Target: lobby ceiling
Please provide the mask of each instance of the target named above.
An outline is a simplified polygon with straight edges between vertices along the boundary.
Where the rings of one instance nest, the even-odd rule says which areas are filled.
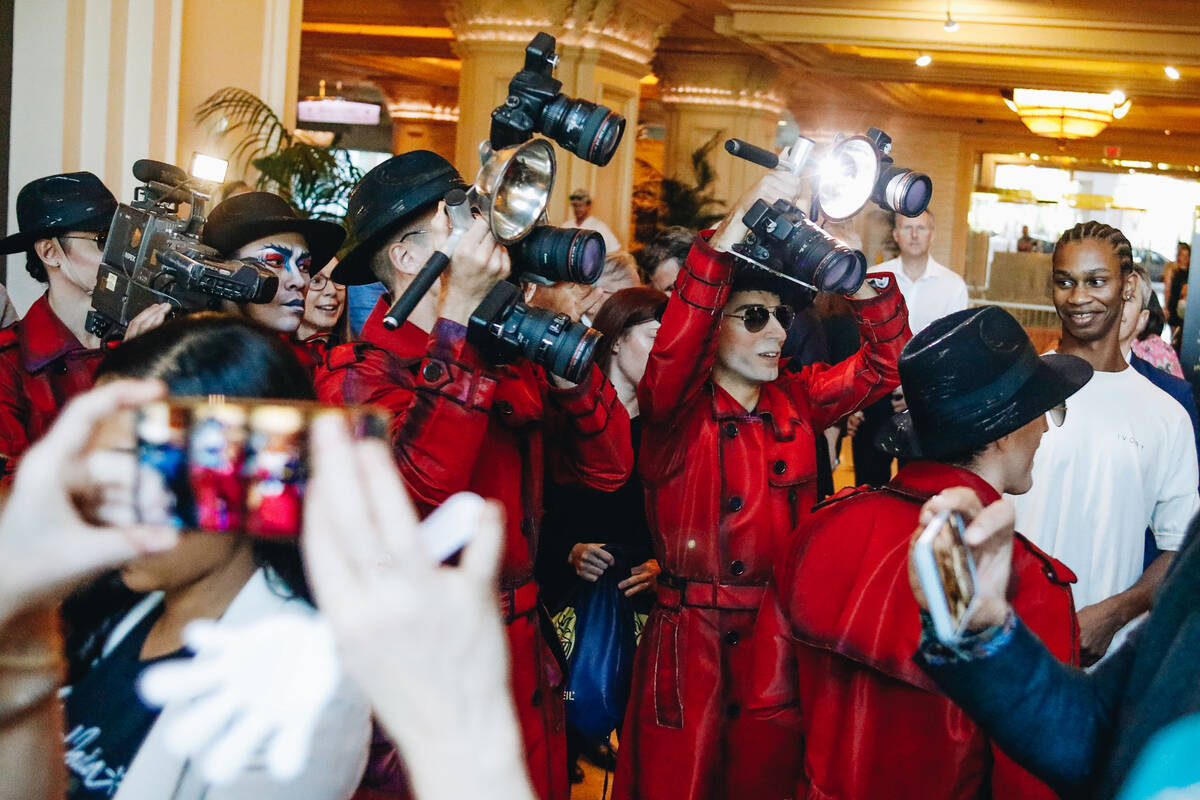
[[[1200,134],[1200,3],[1189,0],[950,0],[949,10],[960,26],[953,34],[942,29],[948,10],[946,0],[759,0],[755,2],[681,0],[688,10],[673,23],[657,48],[662,59],[677,53],[759,53],[779,67],[785,103],[799,118],[816,113],[892,112],[1020,125],[1001,99],[1000,90],[1019,87],[1108,92],[1120,88],[1134,101],[1130,115],[1112,125],[1112,131]],[[343,82],[345,95],[382,91],[385,97],[419,96],[453,104],[460,71],[442,0],[305,0],[301,63],[301,95],[314,92],[318,79]],[[1172,81],[1163,71],[1168,65],[1178,69],[1182,77]],[[913,62],[922,53],[933,61],[923,68]]]

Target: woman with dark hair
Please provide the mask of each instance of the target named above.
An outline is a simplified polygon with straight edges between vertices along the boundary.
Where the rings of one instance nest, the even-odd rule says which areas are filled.
[[[311,276],[305,296],[304,314],[295,338],[305,345],[311,353],[321,359],[330,348],[351,341],[347,297],[347,287],[332,280],[332,272],[337,263],[335,258],[316,274]]]
[[[241,625],[269,615],[314,613],[295,540],[258,540],[241,533],[182,532],[175,549],[135,559],[120,569],[119,578],[135,599],[92,628],[92,636],[76,637],[74,681],[66,701],[66,764],[71,777],[69,798],[115,797],[234,798],[349,798],[365,766],[369,736],[369,708],[356,694],[344,690],[328,708],[315,741],[322,742],[298,778],[284,783],[273,782],[262,770],[249,770],[228,786],[209,786],[188,761],[171,753],[157,710],[144,706],[135,689],[140,674],[153,663],[192,656],[182,641],[184,626],[196,619],[218,619],[221,625]],[[308,400],[315,396],[310,375],[285,342],[266,327],[244,318],[203,314],[174,320],[121,346],[100,363],[98,382],[119,378],[151,378],[164,381],[171,396],[223,395],[238,397]],[[103,585],[89,596],[75,597],[73,608],[104,606]],[[68,625],[77,632],[83,625],[78,615],[67,612]],[[128,438],[128,430],[111,434]]]
[[[627,570],[617,587],[633,600],[634,611],[645,615],[653,604],[653,590],[660,566],[654,556],[645,511],[643,487],[635,465],[640,437],[636,388],[643,374],[660,324],[659,318],[668,299],[664,293],[646,286],[618,290],[600,308],[592,325],[605,335],[596,349],[596,363],[612,383],[631,420],[635,466],[627,482],[612,493],[547,482],[542,536],[538,559],[538,580],[551,613],[559,613],[571,604],[583,581],[594,583],[610,568]],[[583,778],[575,761],[581,751],[599,766],[613,769],[615,757],[604,743],[587,743],[568,725],[568,759],[575,781]]]

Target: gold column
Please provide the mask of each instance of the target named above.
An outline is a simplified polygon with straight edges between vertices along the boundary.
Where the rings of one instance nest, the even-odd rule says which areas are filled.
[[[537,3],[532,0],[457,0],[447,13],[456,37],[455,50],[462,60],[459,99],[460,113],[454,163],[469,178],[478,170],[478,144],[489,136],[492,109],[504,101],[510,79],[524,64],[524,48],[540,30],[557,37],[560,60],[554,74],[568,96],[602,104],[625,117],[627,124],[625,137],[610,163],[602,169],[558,148],[558,175],[548,214],[553,225],[568,216],[568,195],[573,188],[587,188],[594,198],[593,213],[608,223],[626,247],[630,243],[634,155],[641,78],[648,74],[658,40],[685,8],[674,0],[558,0]]]
[[[717,134],[721,140],[734,137],[774,151],[779,119],[784,115],[784,104],[774,88],[778,70],[764,58],[754,55],[675,53],[660,53],[656,62],[661,100],[666,111],[664,175],[690,183],[694,181],[691,160],[692,153]],[[727,154],[721,145],[708,157],[717,177],[714,196],[730,205],[764,173],[763,168]]]

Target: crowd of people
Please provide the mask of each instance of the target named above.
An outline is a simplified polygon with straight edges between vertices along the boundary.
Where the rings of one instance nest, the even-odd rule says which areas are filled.
[[[274,299],[176,317],[170,303],[153,304],[131,321],[120,341],[102,343],[86,322],[116,199],[90,172],[50,176],[25,185],[17,199],[18,232],[1,241],[47,289],[22,318],[0,331],[0,452],[7,495],[0,526],[0,797],[41,798],[568,798],[580,753],[614,770],[613,797],[624,799],[1148,797],[1168,784],[1142,754],[1194,750],[1199,638],[1195,519],[1200,508],[1200,426],[1189,384],[1165,370],[1149,340],[1165,317],[1122,232],[1092,221],[1065,230],[1053,251],[1050,280],[1062,330],[1056,351],[1040,355],[1016,319],[997,306],[970,307],[963,279],[932,259],[933,214],[895,218],[897,258],[874,267],[849,297],[816,296],[732,256],[750,205],[800,196],[799,176],[767,172],[711,232],[669,228],[631,257],[591,213],[587,192],[573,192],[571,224],[601,230],[613,250],[596,286],[526,280],[481,217],[461,237],[446,270],[399,328],[383,318],[452,232],[443,198],[465,182],[444,158],[423,150],[391,158],[365,175],[350,197],[344,225],[301,218],[280,196],[246,190],[217,204],[202,239],[227,259],[254,258],[279,280]],[[379,407],[390,420],[385,439],[359,438],[336,416],[313,420],[302,536],[273,539],[152,524],[137,512],[138,470],[128,413],[160,398],[213,395]],[[312,724],[317,734],[300,770],[284,781],[257,763],[220,784],[170,747],[169,715],[139,695],[139,678],[155,665],[194,658],[188,626],[208,619],[229,630],[276,616],[327,621],[346,670]],[[586,669],[563,652],[556,623],[591,585],[610,579],[640,637],[619,696],[618,748],[585,733],[566,707],[567,668]],[[502,280],[521,284],[525,301],[594,327],[602,335],[593,364],[572,382],[523,357],[498,365],[468,333],[473,311]],[[914,534],[941,511],[958,512],[977,572],[961,639],[949,642],[936,628],[910,553]],[[422,533],[441,523],[469,527],[471,543],[443,564],[422,550]],[[833,494],[831,470],[849,428],[860,487]],[[384,291],[360,327],[348,315],[347,288],[379,283]],[[466,492],[486,498],[466,520],[446,513]]]

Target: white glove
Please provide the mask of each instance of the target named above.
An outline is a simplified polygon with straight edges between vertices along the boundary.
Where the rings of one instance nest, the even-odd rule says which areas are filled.
[[[222,626],[211,620],[194,620],[184,630],[184,640],[195,653],[193,659],[161,662],[144,671],[139,689],[147,704],[170,707],[172,714],[166,729],[168,748],[182,757],[200,757],[201,774],[215,785],[233,780],[264,747],[268,772],[280,782],[297,778],[307,761],[318,720],[337,689],[342,674],[331,631],[323,619],[295,614],[277,614],[242,626]]]

